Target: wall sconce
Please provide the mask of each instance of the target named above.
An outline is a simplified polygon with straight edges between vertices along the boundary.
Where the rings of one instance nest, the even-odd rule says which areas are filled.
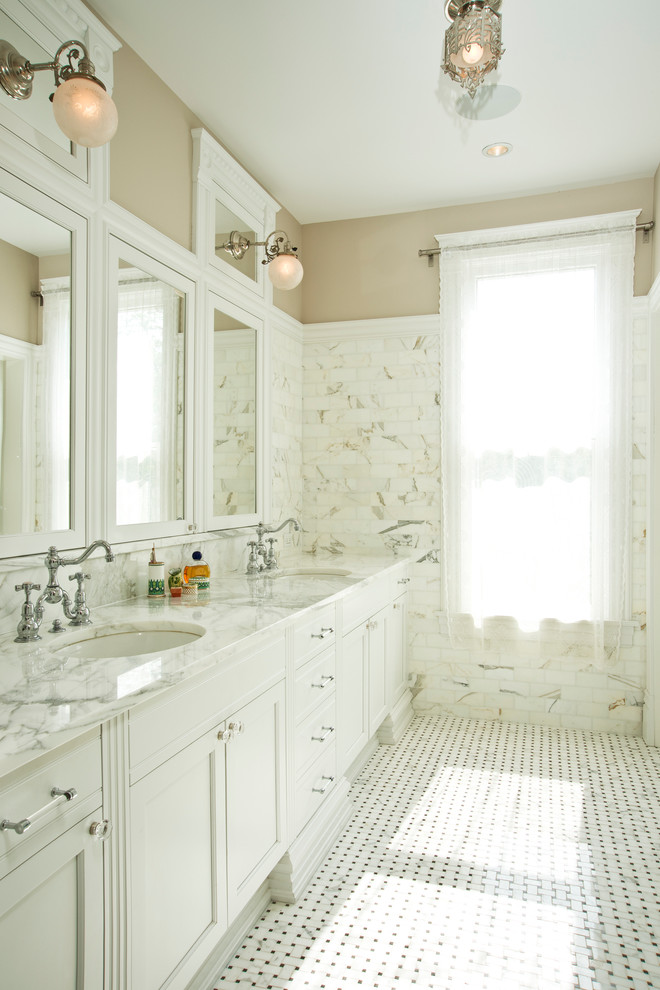
[[[108,142],[115,134],[118,122],[117,110],[103,83],[94,74],[95,70],[84,44],[78,41],[69,41],[60,46],[52,62],[33,64],[26,59],[8,41],[0,41],[0,85],[12,99],[22,100],[30,98],[35,71],[53,70],[56,90],[50,97],[56,122],[65,135],[73,142],[84,147],[98,147]],[[60,61],[64,56],[67,61]]]
[[[232,231],[229,236],[229,240],[222,246],[224,250],[238,260],[242,259],[250,246],[265,246],[266,258],[262,260],[262,265],[268,265],[268,273],[271,283],[277,288],[287,290],[295,288],[301,281],[303,277],[303,267],[296,254],[297,248],[292,246],[287,234],[281,230],[276,230],[269,234],[264,242],[252,242],[238,231]]]
[[[446,0],[445,13],[451,24],[445,35],[445,52],[443,70],[468,91],[472,99],[485,75],[496,67],[504,51],[501,42],[501,17],[498,12],[503,0]]]

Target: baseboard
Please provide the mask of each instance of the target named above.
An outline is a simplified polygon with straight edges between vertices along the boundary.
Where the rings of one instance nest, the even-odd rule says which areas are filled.
[[[348,797],[349,785],[347,780],[342,777],[333,789],[307,825],[297,837],[271,873],[269,879],[272,900],[294,903],[304,891],[339,835],[344,829],[352,814],[352,805]]]
[[[393,745],[398,743],[413,717],[414,713],[412,707],[412,694],[407,687],[393,706],[389,714],[378,729],[377,736],[379,743],[387,745]]]
[[[231,924],[205,962],[187,986],[186,990],[211,990],[216,979],[240,947],[246,935],[259,919],[272,901],[269,884],[266,880]]]

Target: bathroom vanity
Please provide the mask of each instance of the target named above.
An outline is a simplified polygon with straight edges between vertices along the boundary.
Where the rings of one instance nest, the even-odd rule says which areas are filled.
[[[306,556],[273,576],[216,578],[210,598],[193,604],[137,599],[96,610],[93,627],[43,638],[37,644],[14,644],[9,638],[0,647],[0,820],[10,824],[0,831],[0,948],[5,985],[20,990],[48,985],[51,990],[194,988],[205,989],[270,899],[296,900],[350,816],[349,781],[378,743],[396,740],[412,715],[406,677],[406,613],[409,561],[389,555],[317,561]],[[184,646],[146,651],[158,640],[140,639],[156,632],[191,638]],[[110,632],[126,650],[137,632],[135,656],[115,656]]]

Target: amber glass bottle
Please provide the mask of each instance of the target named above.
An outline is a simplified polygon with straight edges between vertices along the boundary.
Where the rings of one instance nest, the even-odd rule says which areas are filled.
[[[192,555],[192,563],[185,565],[183,575],[185,584],[197,584],[198,593],[210,591],[210,566],[203,560],[201,551],[194,551]]]

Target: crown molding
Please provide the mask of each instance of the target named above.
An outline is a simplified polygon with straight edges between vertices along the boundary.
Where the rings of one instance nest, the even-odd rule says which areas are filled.
[[[270,211],[277,212],[281,205],[263,189],[255,179],[203,128],[194,128],[192,132],[194,153],[193,162],[193,174],[195,179],[208,187],[214,184],[227,193],[256,217],[262,219]]]

